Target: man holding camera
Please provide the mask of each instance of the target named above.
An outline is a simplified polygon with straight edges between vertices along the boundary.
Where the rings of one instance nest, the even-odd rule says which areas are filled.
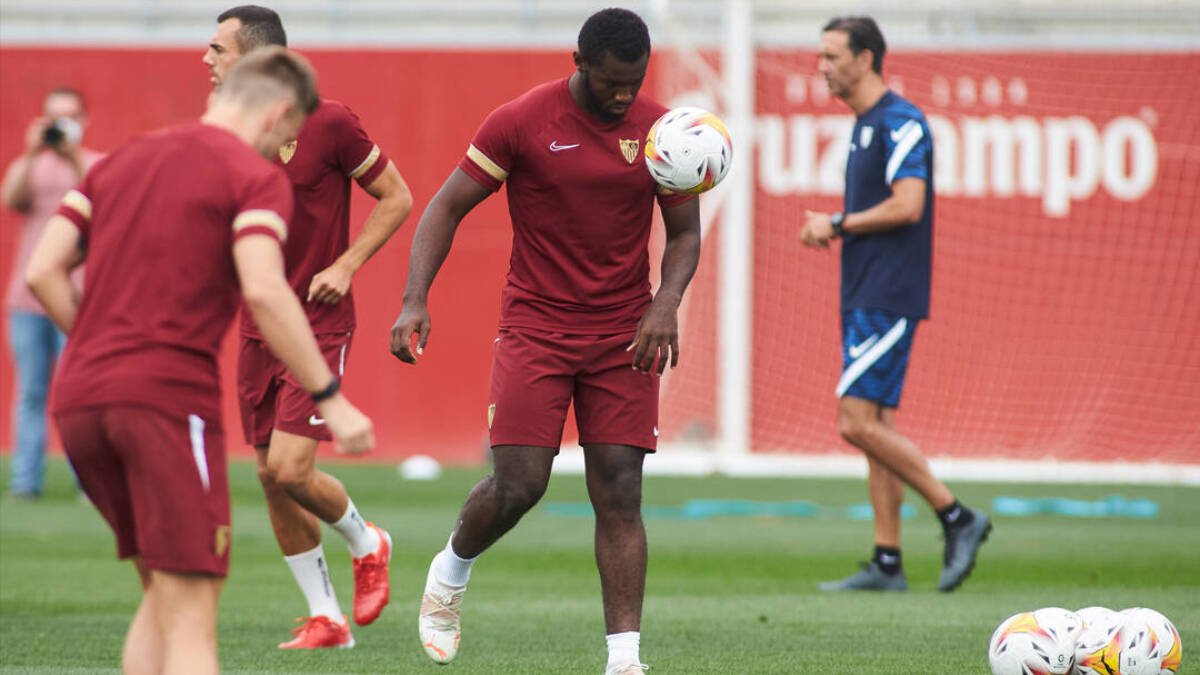
[[[22,214],[24,219],[6,296],[9,322],[9,339],[17,377],[17,393],[13,410],[14,448],[9,496],[20,499],[35,499],[40,496],[44,484],[46,437],[46,402],[54,363],[66,340],[55,327],[26,287],[22,277],[30,255],[46,224],[66,195],[102,155],[81,145],[83,130],[86,123],[86,106],[82,93],[67,87],[58,87],[48,94],[43,105],[43,114],[30,122],[26,135],[25,152],[10,164],[3,180],[2,197],[5,206]],[[81,277],[78,271],[74,280],[78,291]]]

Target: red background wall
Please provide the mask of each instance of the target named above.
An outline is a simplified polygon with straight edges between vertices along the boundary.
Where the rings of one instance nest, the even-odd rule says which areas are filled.
[[[922,324],[898,420],[930,455],[1200,462],[1200,232],[1194,218],[1200,207],[1200,127],[1196,54],[951,53],[889,54],[887,75],[929,114],[961,126],[966,118],[1029,116],[1043,122],[1081,115],[1101,129],[1118,116],[1137,117],[1152,126],[1158,155],[1153,188],[1133,201],[1122,201],[1101,190],[1072,201],[1068,214],[1048,215],[1042,197],[943,190],[938,195],[932,321]],[[486,112],[536,83],[571,72],[567,51],[481,52],[305,50],[320,72],[322,92],[351,104],[406,177],[417,199],[413,217],[355,280],[360,322],[345,388],[376,421],[381,456],[427,453],[460,463],[484,458],[487,374],[510,238],[504,194],[491,198],[468,217],[431,294],[434,329],[424,359],[416,368],[399,363],[387,351],[389,327],[397,314],[415,220],[460,156]],[[833,389],[838,377],[837,257],[804,250],[795,237],[803,208],[835,209],[840,199],[840,182],[832,190],[814,187],[771,195],[760,186],[756,207],[754,345],[754,447],[760,451],[848,452],[836,431]],[[86,144],[106,151],[137,132],[199,115],[209,88],[200,50],[0,48],[0,160],[6,164],[21,151],[23,130],[49,87],[66,83],[82,89],[90,100],[93,117]],[[716,248],[719,222],[706,243],[700,271],[685,302],[683,367],[664,380],[663,438],[707,438],[715,423]],[[822,96],[811,51],[760,51],[758,114],[762,116],[846,116],[845,105]],[[646,87],[667,102],[684,88],[688,70],[659,54]],[[9,445],[12,365],[0,359],[0,448]],[[0,278],[7,280],[18,220],[8,211],[0,215]],[[997,104],[962,96],[964,85],[985,87],[993,79],[1007,92]],[[356,190],[352,216],[355,229],[370,208],[370,199]],[[227,420],[236,420],[231,388],[226,391]],[[242,450],[236,423],[229,426],[232,449]],[[1024,99],[1015,103],[1010,85],[1020,80]],[[949,83],[950,98],[936,96],[937,81]],[[226,350],[225,380],[232,383],[231,350]],[[739,162],[762,160],[734,150]]]
[[[486,112],[540,81],[569,74],[572,66],[569,52],[304,51],[318,70],[322,95],[345,101],[359,114],[369,132],[392,158],[411,187],[416,201],[411,219],[355,278],[359,326],[351,356],[345,390],[375,419],[381,452],[402,455],[427,452],[457,462],[476,462],[484,458],[486,391],[491,345],[497,321],[499,291],[507,268],[510,234],[504,193],[483,202],[464,222],[454,248],[430,295],[433,330],[423,361],[415,368],[398,362],[388,352],[389,329],[399,311],[411,236],[420,212],[454,166]],[[46,90],[64,83],[82,89],[92,113],[84,144],[108,151],[136,133],[200,115],[210,86],[200,49],[0,49],[0,160],[6,165],[22,151],[23,133],[29,119],[38,113]],[[0,447],[9,448],[13,370],[7,353],[0,364]],[[8,280],[19,220],[7,210],[0,217],[0,279]],[[225,403],[232,450],[241,450],[232,382],[232,360],[227,340],[224,363]],[[374,202],[357,188],[352,206],[352,228],[355,232]],[[1,320],[7,336],[7,316]]]

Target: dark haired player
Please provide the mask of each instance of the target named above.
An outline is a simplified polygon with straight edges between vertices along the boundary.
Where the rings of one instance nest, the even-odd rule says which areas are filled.
[[[390,536],[381,528],[365,521],[340,481],[314,466],[319,440],[330,440],[324,419],[269,350],[251,316],[243,312],[238,367],[238,394],[245,440],[256,448],[259,473],[276,539],[308,605],[308,615],[283,648],[351,647],[354,641],[335,594],[322,547],[320,521],[330,524],[347,542],[354,562],[354,622],[365,626],[377,618],[389,599]],[[291,181],[295,195],[295,212],[284,251],[289,282],[301,301],[330,368],[343,375],[356,323],[351,285],[351,277],[397,230],[411,209],[411,194],[396,167],[367,135],[355,114],[343,103],[323,98],[297,137],[278,148],[277,160]],[[218,90],[227,67],[263,45],[286,45],[286,36],[278,13],[264,7],[249,5],[231,8],[219,15],[217,29],[204,58]],[[355,241],[349,242],[350,179],[379,200]]]
[[[229,566],[230,513],[217,358],[220,342],[242,298],[260,326],[267,342],[324,417],[344,451],[365,451],[373,442],[370,421],[338,393],[338,381],[325,362],[283,272],[282,246],[292,208],[292,193],[284,172],[267,160],[285,138],[293,137],[319,101],[310,67],[284,48],[272,48],[247,59],[229,74],[227,86],[213,96],[201,122],[171,127],[135,138],[98,163],[66,198],[35,249],[26,272],[27,282],[54,322],[70,336],[56,385],[55,419],[65,448],[84,491],[115,532],[118,557],[133,559],[144,591],[123,647],[123,673],[201,675],[218,673],[216,638],[217,600]],[[78,304],[68,274],[87,257],[88,283]]]
[[[448,253],[459,222],[476,205],[507,182],[514,239],[492,369],[488,417],[495,470],[472,489],[449,542],[430,564],[419,621],[420,639],[428,655],[441,664],[455,659],[460,639],[460,607],[473,561],[519,521],[543,495],[558,448],[568,407],[573,399],[586,465],[586,481],[596,516],[595,547],[601,581],[609,653],[607,673],[643,673],[638,644],[648,551],[640,512],[643,459],[656,446],[658,375],[679,361],[677,307],[698,263],[701,242],[698,201],[689,196],[660,193],[644,166],[641,143],[665,107],[638,95],[650,56],[649,31],[633,12],[613,8],[591,15],[580,31],[573,75],[538,86],[493,111],[483,122],[462,159],[423,214],[414,239],[403,308],[392,330],[391,352],[409,364],[423,351],[431,327],[426,298],[436,273]],[[656,200],[662,212],[667,234],[660,289],[651,297],[647,244]]]
[[[900,554],[900,513],[905,483],[913,487],[936,511],[945,533],[944,565],[938,586],[942,592],[956,589],[972,570],[978,550],[993,526],[985,513],[962,506],[946,486],[934,476],[918,447],[895,428],[894,421],[917,323],[928,316],[931,275],[933,202],[933,144],[923,112],[884,85],[881,74],[886,45],[877,24],[869,17],[845,17],[832,20],[823,29],[818,67],[834,96],[843,99],[857,116],[850,144],[843,211],[832,214],[808,212],[801,236],[806,245],[824,249],[832,238],[842,237],[841,307],[843,330],[843,373],[836,392],[839,399],[839,427],[844,438],[867,456],[869,471],[868,485],[875,516],[875,551],[861,571],[842,580],[821,584],[823,590],[907,590]]]

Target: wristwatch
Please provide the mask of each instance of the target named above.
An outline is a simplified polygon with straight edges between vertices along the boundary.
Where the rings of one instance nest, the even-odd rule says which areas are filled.
[[[845,218],[845,214],[842,212],[836,212],[831,215],[830,220],[832,230],[834,239],[844,235],[844,228],[843,226]]]

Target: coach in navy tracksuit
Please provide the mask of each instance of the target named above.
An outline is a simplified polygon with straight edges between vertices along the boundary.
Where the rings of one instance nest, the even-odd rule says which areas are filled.
[[[992,528],[987,514],[964,507],[932,472],[917,446],[895,428],[894,421],[917,322],[928,317],[932,246],[933,184],[933,145],[925,117],[919,109],[884,85],[881,74],[886,45],[878,26],[870,17],[844,17],[831,20],[823,30],[818,67],[832,94],[842,99],[858,115],[850,143],[843,211],[831,214],[807,212],[801,236],[806,246],[827,248],[831,239],[842,237],[841,307],[843,330],[843,373],[836,390],[839,401],[839,426],[842,436],[866,455],[869,467],[869,489],[875,513],[875,549],[872,561],[859,572],[841,580],[820,584],[823,590],[906,590],[908,584],[901,565],[899,526],[904,484],[912,486],[937,512],[946,534],[944,563],[938,590],[949,591],[960,585],[972,569],[978,549]]]

